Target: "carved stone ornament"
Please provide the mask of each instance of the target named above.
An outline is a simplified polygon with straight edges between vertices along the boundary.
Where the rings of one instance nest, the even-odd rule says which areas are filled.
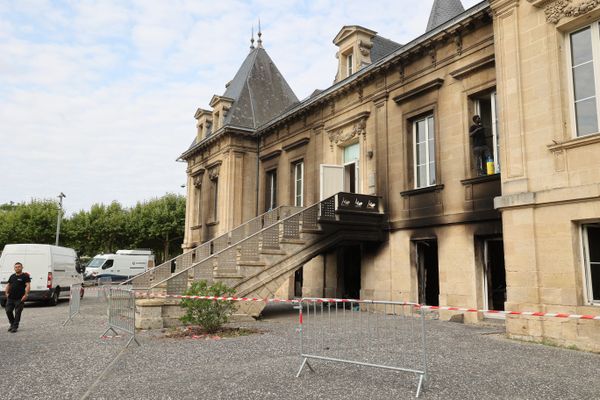
[[[366,57],[370,55],[371,48],[373,47],[372,44],[366,43],[361,40],[359,40],[359,49],[362,55]]]
[[[208,170],[208,175],[210,180],[214,180],[218,178],[220,170],[220,165],[218,165]]]
[[[204,173],[193,176],[193,183],[194,187],[199,188],[202,186],[203,174]]]
[[[545,9],[546,18],[548,22],[556,24],[564,17],[576,17],[590,12],[600,4],[600,0],[559,0],[547,5]]]
[[[344,143],[358,136],[363,135],[364,140],[366,140],[366,118],[362,118],[351,125],[350,125],[337,129],[328,132],[328,137],[331,143],[331,147],[336,144]]]

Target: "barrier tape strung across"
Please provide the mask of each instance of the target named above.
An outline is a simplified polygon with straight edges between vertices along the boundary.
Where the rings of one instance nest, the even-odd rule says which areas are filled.
[[[379,301],[351,299],[323,298],[288,299],[270,298],[225,297],[211,296],[172,295],[160,294],[152,294],[136,293],[136,298],[165,298],[188,299],[225,301],[254,302],[281,303],[289,303],[298,304],[302,302],[327,303],[370,303],[377,304]],[[466,308],[446,306],[431,306],[408,302],[395,302],[396,305],[410,305],[427,310],[435,310],[485,313],[507,315],[516,315],[542,317],[564,318],[590,320],[600,320],[600,316],[561,313],[522,311],[481,310],[474,308]]]
[[[481,310],[470,308],[466,308],[443,306],[436,306],[418,305],[418,307],[428,310],[460,311],[463,312],[481,312],[493,314],[516,315],[542,317],[567,318],[571,319],[600,320],[600,315],[596,316],[592,315],[585,315],[562,313],[537,312],[527,311],[510,311],[488,310]]]

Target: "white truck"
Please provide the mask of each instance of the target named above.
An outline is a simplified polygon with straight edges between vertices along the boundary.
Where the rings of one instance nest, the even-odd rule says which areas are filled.
[[[85,280],[94,280],[105,277],[110,277],[112,281],[123,281],[146,271],[150,268],[154,267],[154,255],[151,250],[119,250],[114,254],[100,254],[95,256],[87,265],[85,271]]]
[[[4,289],[10,277],[14,272],[14,264],[18,262],[22,263],[24,272],[30,275],[31,283],[28,301],[44,301],[51,305],[56,305],[60,298],[69,298],[71,284],[83,283],[83,277],[76,253],[74,249],[44,244],[9,244],[4,247],[0,260],[0,303],[4,308],[6,301]]]

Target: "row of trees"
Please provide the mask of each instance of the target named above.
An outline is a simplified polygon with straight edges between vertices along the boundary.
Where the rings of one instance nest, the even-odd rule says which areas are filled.
[[[185,198],[179,195],[169,194],[162,197],[138,203],[133,208],[127,208],[115,201],[108,205],[94,204],[89,211],[82,210],[62,220],[60,236],[60,245],[73,248],[82,256],[93,256],[100,253],[111,253],[119,249],[138,248],[152,249],[159,260],[169,259],[172,254],[180,252],[184,232],[185,212]],[[52,200],[35,200],[28,203],[0,204],[0,251],[5,244],[18,243],[36,243],[55,244],[55,239],[57,217],[59,210],[58,204]]]

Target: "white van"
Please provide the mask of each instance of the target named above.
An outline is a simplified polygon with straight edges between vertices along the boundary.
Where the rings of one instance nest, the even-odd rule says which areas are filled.
[[[69,298],[71,285],[81,283],[83,278],[76,253],[74,249],[44,244],[10,244],[5,246],[0,259],[0,302],[3,307],[6,302],[4,289],[10,277],[14,272],[14,264],[18,262],[23,263],[23,272],[29,274],[31,281],[31,289],[29,294],[28,301],[45,301],[52,305],[57,305],[59,298]]]
[[[87,265],[85,271],[85,279],[96,279],[104,277],[111,277],[113,282],[118,281],[123,281],[146,271],[150,268],[154,267],[154,256],[151,250],[119,250],[114,254],[100,254],[95,256]]]

